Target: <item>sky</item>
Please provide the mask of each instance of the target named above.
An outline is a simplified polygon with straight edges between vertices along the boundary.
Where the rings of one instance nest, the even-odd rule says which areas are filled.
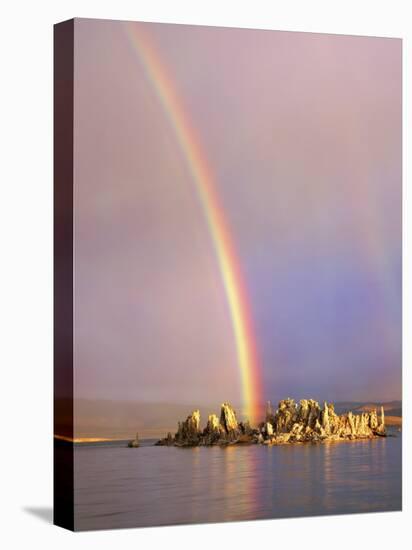
[[[285,397],[364,401],[400,399],[401,391],[401,40],[395,39],[157,24],[144,24],[78,19],[75,24],[75,91],[74,158],[75,398],[154,403],[242,404],[242,391],[230,312],[211,236],[193,179],[173,128],[131,36],[142,31],[151,42],[195,133],[211,173],[242,273],[250,307],[251,325],[262,385],[261,400],[275,402]]]

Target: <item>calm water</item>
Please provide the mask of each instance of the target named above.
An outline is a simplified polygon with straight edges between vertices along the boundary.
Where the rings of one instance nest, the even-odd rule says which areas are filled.
[[[396,437],[367,441],[321,444],[307,444],[272,447],[258,446],[183,449],[147,446],[131,449],[113,445],[80,447],[75,448],[75,525],[78,530],[240,520],[395,510],[401,510],[401,437],[399,432]]]

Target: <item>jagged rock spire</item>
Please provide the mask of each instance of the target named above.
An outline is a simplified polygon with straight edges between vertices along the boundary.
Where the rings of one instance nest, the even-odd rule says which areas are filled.
[[[222,403],[221,408],[220,423],[226,432],[226,433],[230,433],[232,431],[236,431],[238,428],[238,423],[235,412],[232,407],[229,403]]]

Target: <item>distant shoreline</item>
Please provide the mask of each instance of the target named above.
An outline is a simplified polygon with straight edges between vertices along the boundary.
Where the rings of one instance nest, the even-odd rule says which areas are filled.
[[[54,439],[62,442],[78,444],[78,445],[90,443],[118,442],[128,441],[133,435],[121,437],[82,437],[72,438],[65,436],[54,434]],[[385,425],[393,427],[402,427],[403,423],[403,418],[399,416],[395,416],[385,415]],[[143,435],[143,439],[153,440],[158,439],[161,435],[157,436],[144,437]]]
[[[121,441],[125,440],[123,438],[119,439],[110,438],[94,437],[89,437],[71,438],[67,436],[65,436],[54,434],[54,439],[70,443],[77,443],[75,444],[88,443],[106,442],[115,441]]]

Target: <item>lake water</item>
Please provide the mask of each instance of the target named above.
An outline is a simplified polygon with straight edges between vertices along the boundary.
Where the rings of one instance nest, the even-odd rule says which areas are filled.
[[[181,449],[172,447],[156,447],[146,442],[140,448],[130,449],[119,445],[79,446],[75,447],[75,530],[82,530],[260,519],[365,512],[392,511],[401,510],[401,435],[398,431],[394,437],[352,442],[288,445],[271,447],[254,445],[250,446]]]

